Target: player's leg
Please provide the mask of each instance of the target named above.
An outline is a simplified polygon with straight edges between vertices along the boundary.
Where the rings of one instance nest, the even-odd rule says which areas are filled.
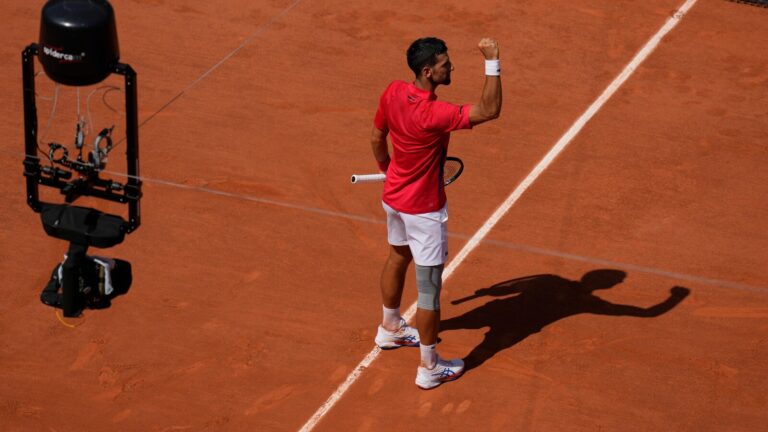
[[[444,360],[437,354],[436,347],[440,321],[440,299],[444,264],[448,254],[447,247],[447,207],[439,211],[427,214],[403,216],[411,250],[416,267],[418,294],[416,321],[421,343],[421,364],[417,369],[416,383],[420,388],[428,389],[457,378],[463,373],[464,366],[462,360]]]
[[[416,323],[420,338],[421,360],[421,368],[433,369],[438,361],[438,355],[436,349],[440,320],[440,296],[442,285],[442,279],[443,265],[426,265],[416,264],[416,273],[418,293]]]
[[[390,245],[390,252],[382,271],[380,282],[383,306],[388,309],[399,309],[400,305],[408,267],[412,260],[412,256],[408,245],[404,246]],[[391,331],[399,322],[399,318],[396,322],[388,321],[386,316],[383,326]]]
[[[381,274],[380,283],[383,315],[382,322],[377,331],[376,342],[378,346],[384,349],[396,348],[402,346],[419,346],[418,332],[407,324],[401,316],[400,305],[408,267],[413,259],[407,241],[404,225],[399,213],[383,203],[387,216],[388,240],[390,244],[390,252]]]
[[[402,215],[412,255],[414,260],[418,295],[416,321],[422,344],[432,345],[436,343],[439,329],[440,315],[440,293],[442,285],[442,275],[444,263],[447,257],[447,208],[440,211],[417,215]]]
[[[416,320],[416,325],[419,330],[421,343],[427,345],[433,345],[437,343],[437,338],[439,330],[440,316],[440,294],[442,286],[442,279],[443,265],[427,266],[417,265],[415,271],[416,275],[418,294]]]

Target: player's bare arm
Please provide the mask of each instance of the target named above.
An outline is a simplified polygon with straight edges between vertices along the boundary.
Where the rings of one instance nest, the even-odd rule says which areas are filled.
[[[387,139],[388,130],[381,130],[376,127],[373,127],[371,138],[371,144],[374,156],[381,172],[386,172],[386,168],[388,165],[390,159],[387,144]]]
[[[501,110],[502,100],[501,80],[498,70],[494,76],[492,72],[487,70],[485,81],[481,97],[480,102],[472,106],[470,113],[470,124],[475,125],[498,118]],[[486,60],[487,64],[494,65],[493,61],[499,61],[499,48],[496,40],[489,38],[484,38],[478,43],[478,47]]]

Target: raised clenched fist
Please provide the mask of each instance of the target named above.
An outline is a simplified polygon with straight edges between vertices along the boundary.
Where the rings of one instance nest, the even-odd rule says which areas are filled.
[[[499,49],[497,41],[491,38],[482,38],[478,44],[478,47],[485,57],[486,60],[492,60],[499,59]]]

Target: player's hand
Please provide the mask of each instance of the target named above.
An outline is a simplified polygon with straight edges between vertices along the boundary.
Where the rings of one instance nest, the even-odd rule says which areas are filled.
[[[382,161],[377,161],[378,168],[380,173],[385,174],[387,173],[388,167],[391,161],[390,157],[387,154],[386,160]]]
[[[499,59],[499,49],[497,41],[491,38],[482,38],[478,44],[478,47],[483,54],[486,60],[494,60]]]

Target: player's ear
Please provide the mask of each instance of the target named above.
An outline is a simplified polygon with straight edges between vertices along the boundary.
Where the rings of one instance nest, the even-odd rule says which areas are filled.
[[[432,68],[428,66],[424,66],[421,71],[421,76],[428,79],[432,77]]]

